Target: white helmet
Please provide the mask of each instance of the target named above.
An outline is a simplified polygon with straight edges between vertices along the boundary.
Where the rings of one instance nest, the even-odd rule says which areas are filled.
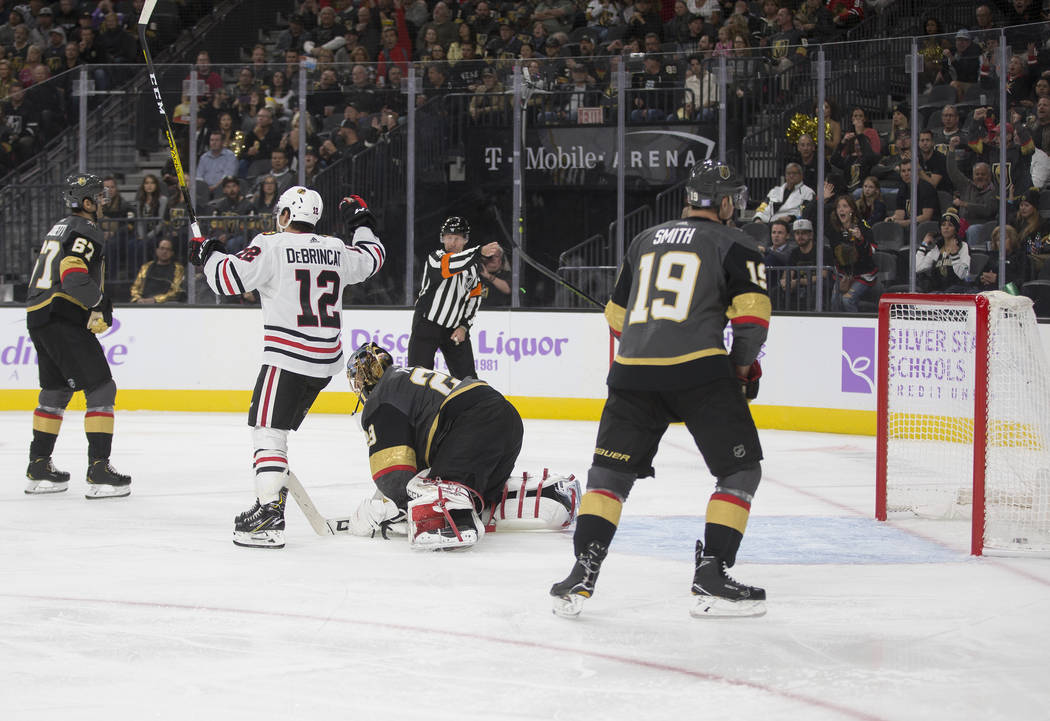
[[[282,193],[275,207],[278,230],[283,231],[293,221],[303,222],[311,226],[315,225],[320,221],[323,210],[323,202],[321,196],[316,191],[300,186],[292,186]],[[281,217],[286,209],[291,213],[286,224],[281,226]]]

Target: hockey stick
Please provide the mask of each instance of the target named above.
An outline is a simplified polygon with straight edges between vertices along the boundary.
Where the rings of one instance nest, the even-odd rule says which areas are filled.
[[[514,250],[525,262],[543,275],[562,286],[599,308],[604,308],[605,304],[601,303],[578,287],[560,276],[529,256],[519,244],[514,241],[503,222],[499,210],[494,204],[490,208],[502,233]]]
[[[287,488],[313,529],[318,535],[325,536],[334,535],[338,533],[349,534],[349,518],[340,518],[326,519],[319,512],[305,489],[295,474],[289,470],[286,482]]]
[[[145,59],[148,74],[159,112],[165,124],[165,133],[178,182],[184,193],[192,237],[201,238],[201,231],[193,208],[192,201],[179,155],[172,127],[163,105],[163,101],[148,45],[146,34],[150,18],[154,10],[158,0],[145,0],[138,22],[138,33]]]

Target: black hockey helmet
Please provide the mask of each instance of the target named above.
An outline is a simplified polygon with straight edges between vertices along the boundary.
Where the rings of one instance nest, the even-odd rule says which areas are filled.
[[[379,381],[386,369],[394,363],[391,354],[379,345],[369,341],[357,348],[351,355],[347,363],[347,375],[352,391],[358,394],[360,400],[366,400],[367,396]]]
[[[102,180],[96,175],[85,173],[74,173],[66,177],[63,193],[63,198],[67,206],[72,209],[82,209],[82,200],[91,199],[98,203],[98,196],[104,194],[105,190]]]
[[[470,228],[468,221],[464,218],[460,216],[450,216],[442,224],[440,232],[440,237],[449,234],[458,234],[469,240]]]
[[[695,208],[718,210],[723,197],[730,196],[738,209],[746,207],[747,199],[747,188],[742,176],[737,173],[727,164],[714,160],[704,160],[694,166],[691,171],[686,183],[686,203]]]

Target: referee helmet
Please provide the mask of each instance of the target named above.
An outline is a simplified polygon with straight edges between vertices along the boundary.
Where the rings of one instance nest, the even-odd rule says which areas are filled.
[[[469,240],[470,232],[470,227],[468,221],[464,218],[460,216],[450,216],[443,222],[440,232],[439,239],[445,235],[454,234],[462,235],[465,239]]]

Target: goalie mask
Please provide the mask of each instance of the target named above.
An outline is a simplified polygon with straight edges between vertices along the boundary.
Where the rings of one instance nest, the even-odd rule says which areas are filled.
[[[358,395],[360,400],[365,401],[368,395],[379,381],[387,368],[393,364],[393,359],[389,352],[374,343],[369,342],[356,349],[349,359],[347,365],[347,375],[352,391]]]
[[[323,202],[320,195],[316,191],[300,186],[293,186],[282,193],[275,206],[276,224],[279,231],[283,231],[293,222],[301,222],[313,227],[320,221],[323,210]],[[290,212],[287,220],[282,226],[282,218],[286,210]]]

